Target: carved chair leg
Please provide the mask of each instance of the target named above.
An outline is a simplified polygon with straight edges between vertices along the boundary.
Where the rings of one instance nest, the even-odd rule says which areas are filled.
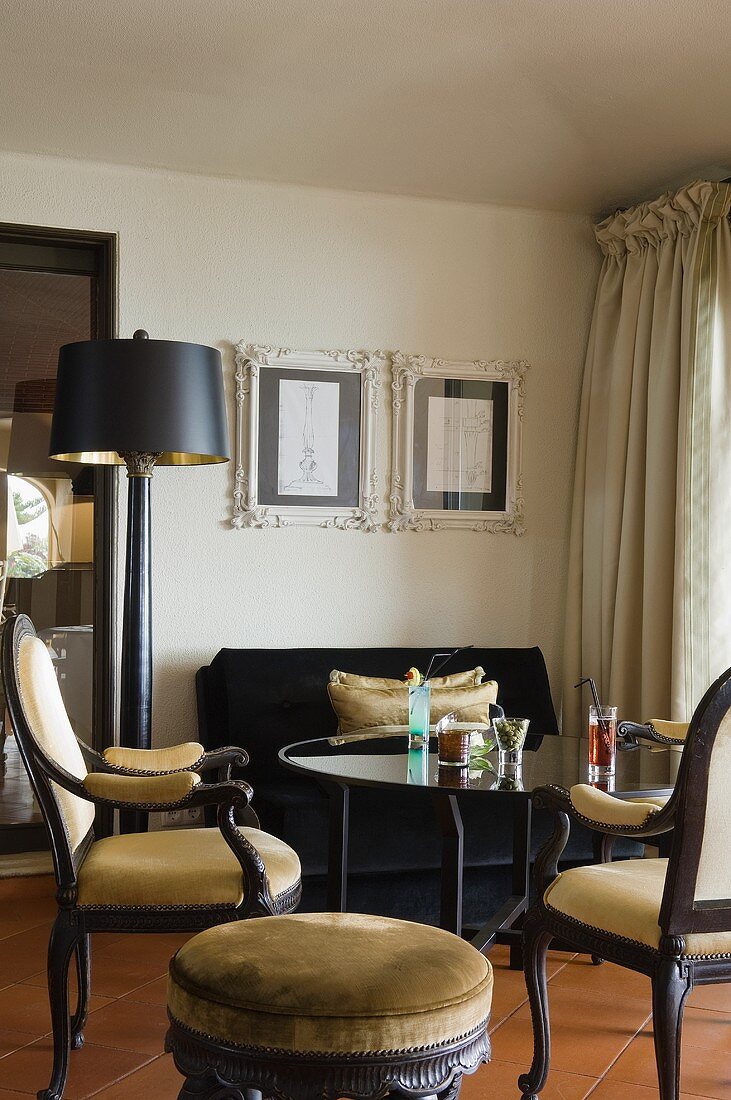
[[[532,1064],[528,1073],[519,1076],[518,1085],[527,1100],[538,1100],[538,1095],[545,1085],[550,1065],[550,1028],[546,968],[547,951],[553,936],[541,927],[540,919],[528,913],[523,933],[524,970],[531,1011],[534,1040],[534,1051]]]
[[[688,974],[683,973],[677,961],[668,960],[661,964],[652,981],[652,999],[654,1040],[658,1077],[660,1100],[678,1100],[680,1092],[681,1033],[685,1000],[692,988],[692,980]]]
[[[82,933],[77,942],[75,954],[76,958],[78,993],[78,999],[77,1008],[71,1023],[71,1046],[74,1051],[83,1047],[84,1039],[83,1030],[85,1026],[88,1014],[91,985],[91,953],[90,934]]]
[[[51,933],[48,950],[48,984],[52,1024],[54,1053],[52,1075],[48,1088],[38,1093],[38,1100],[61,1100],[66,1082],[71,1044],[71,1022],[69,1004],[69,968],[72,955],[76,947],[79,934],[78,929],[72,925],[68,914],[62,911],[58,914]]]

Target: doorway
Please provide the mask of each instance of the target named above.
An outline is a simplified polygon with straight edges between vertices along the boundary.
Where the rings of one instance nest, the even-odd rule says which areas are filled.
[[[116,336],[116,235],[0,224],[0,563],[0,613],[27,613],[49,650],[69,716],[77,735],[100,752],[113,742],[115,723],[115,637],[114,624],[115,470],[56,462],[48,456],[59,347],[68,342]],[[44,827],[0,700],[0,854],[40,851],[48,846]],[[109,814],[99,821],[100,836],[110,831]]]

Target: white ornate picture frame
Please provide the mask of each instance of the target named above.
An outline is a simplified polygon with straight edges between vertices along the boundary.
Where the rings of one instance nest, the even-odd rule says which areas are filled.
[[[235,476],[232,523],[235,528],[262,528],[304,525],[371,532],[377,530],[377,512],[379,504],[376,456],[376,425],[382,369],[387,360],[384,353],[351,350],[303,351],[242,342],[236,345],[235,363],[236,406]],[[358,447],[357,464],[357,502],[331,505],[317,497],[308,505],[306,495],[291,497],[292,503],[283,503],[281,496],[274,504],[263,501],[260,485],[260,436],[263,414],[260,406],[262,372],[277,367],[280,380],[292,371],[292,378],[312,372],[337,376],[360,375],[359,440],[353,444]]]
[[[520,536],[525,532],[521,439],[526,375],[529,365],[526,361],[453,361],[394,352],[392,356],[392,386],[393,402],[391,491],[388,529],[393,532],[465,528],[481,532],[504,532]],[[449,493],[457,505],[453,508],[423,507],[415,506],[415,453],[421,454],[420,462],[425,466],[431,459],[426,456],[428,447],[415,452],[415,429],[422,439],[429,430],[426,422],[415,425],[415,416],[432,417],[431,404],[420,402],[420,413],[416,411],[415,390],[421,379],[452,380],[456,379],[488,381],[506,384],[502,396],[507,399],[507,424],[503,412],[502,435],[506,455],[499,457],[505,471],[504,508],[489,510],[461,507],[464,495],[476,500],[478,493]],[[489,412],[489,440],[493,446],[492,402],[478,402],[484,415]],[[446,417],[447,413],[435,407],[434,414]]]

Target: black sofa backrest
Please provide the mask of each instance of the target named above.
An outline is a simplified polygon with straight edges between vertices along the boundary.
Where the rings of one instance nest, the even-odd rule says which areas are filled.
[[[199,669],[196,678],[200,740],[207,749],[229,744],[244,747],[252,758],[246,774],[254,781],[269,781],[282,776],[276,755],[288,743],[335,734],[337,723],[325,689],[332,669],[401,679],[411,665],[425,669],[436,647],[418,648],[278,649],[222,649],[209,665]],[[544,659],[540,648],[475,648],[455,657],[444,673],[468,670],[479,665],[485,669],[486,678],[499,681],[498,700],[509,716],[530,718],[532,734],[558,734],[558,728]]]

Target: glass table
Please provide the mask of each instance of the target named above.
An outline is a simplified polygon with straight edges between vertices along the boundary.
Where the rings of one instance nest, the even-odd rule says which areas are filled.
[[[529,902],[531,834],[531,794],[536,787],[552,783],[568,788],[578,782],[588,782],[587,740],[564,736],[531,737],[524,753],[520,780],[497,775],[497,752],[488,756],[494,771],[438,767],[436,739],[432,737],[428,754],[421,749],[409,751],[407,734],[388,736],[359,735],[311,740],[289,745],[278,754],[283,767],[317,780],[329,795],[328,907],[332,911],[346,911],[347,901],[349,790],[354,785],[393,790],[395,796],[405,788],[423,787],[431,799],[442,836],[440,926],[462,935],[462,892],[464,832],[458,797],[498,799],[513,818],[512,892],[500,909],[485,922],[471,941],[483,952],[499,941],[511,944],[511,966],[520,966],[520,926]],[[610,780],[593,783],[621,798],[669,795],[674,785],[680,760],[678,751],[643,747],[617,752],[616,774]]]

